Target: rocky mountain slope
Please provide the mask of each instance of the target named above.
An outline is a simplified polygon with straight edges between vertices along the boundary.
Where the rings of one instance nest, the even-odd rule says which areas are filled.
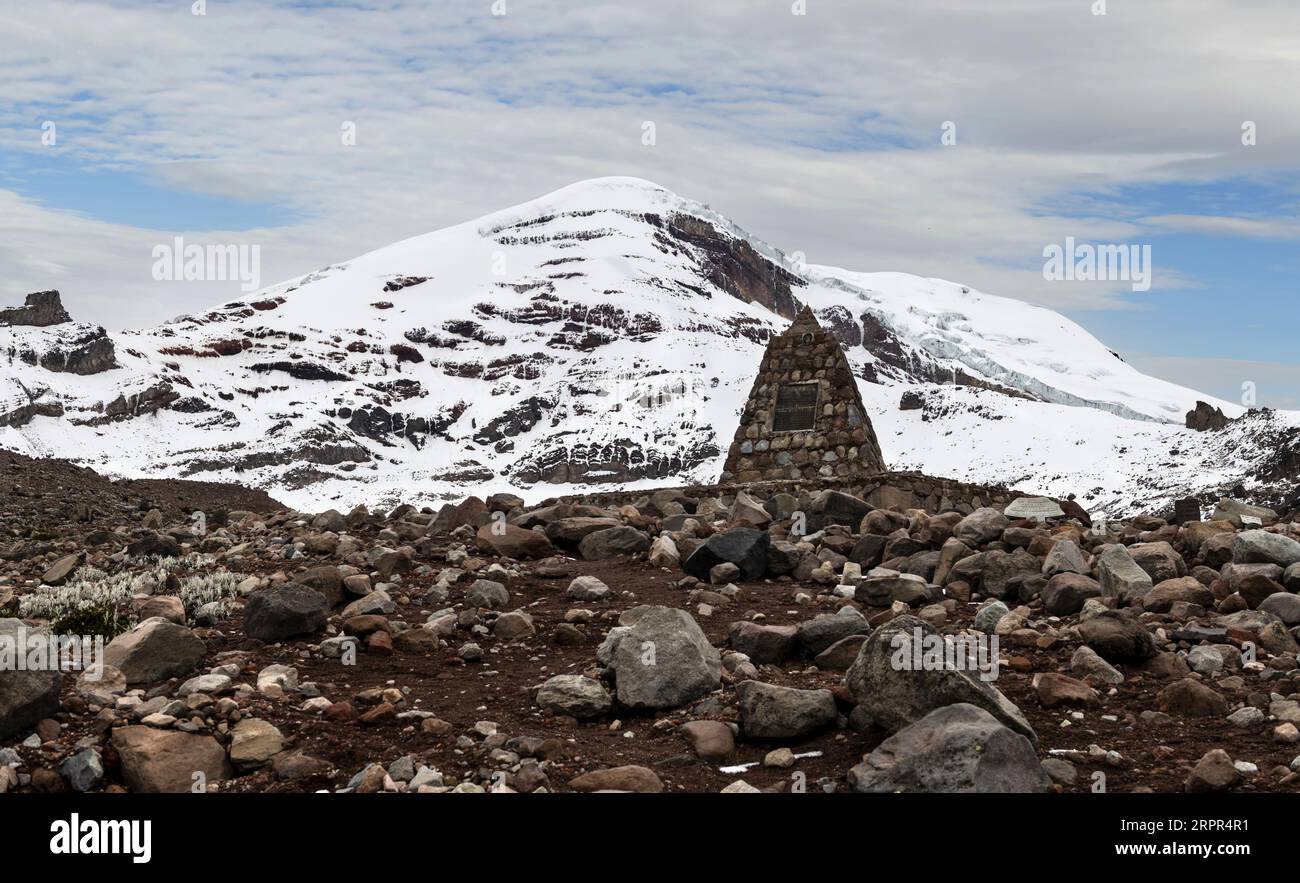
[[[1201,399],[1236,419],[1244,409],[1138,372],[1077,325],[1054,312],[939,280],[797,264],[710,209],[640,179],[610,178],[583,182],[502,212],[396,244],[160,327],[114,334],[71,321],[51,292],[0,316],[0,445],[29,455],[64,457],[117,476],[190,478],[244,483],[301,508],[428,501],[510,490],[531,499],[598,486],[650,487],[716,480],[765,341],[807,303],[844,344],[889,467],[1080,498],[1088,508],[1151,507],[1184,493],[1279,482],[1296,472],[1300,414],[1254,413],[1212,433],[1185,429],[1182,416]]]

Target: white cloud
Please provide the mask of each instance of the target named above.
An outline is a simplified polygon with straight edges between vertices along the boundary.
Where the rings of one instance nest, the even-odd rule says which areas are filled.
[[[0,17],[0,70],[10,102],[0,109],[0,150],[40,152],[38,119],[60,120],[60,150],[97,167],[145,172],[171,188],[286,205],[306,220],[291,226],[233,233],[216,230],[153,231],[103,223],[0,192],[0,297],[59,286],[77,315],[115,327],[148,323],[238,296],[234,285],[152,282],[150,248],[173,235],[262,244],[264,282],[287,278],[391,242],[519,202],[582,178],[611,174],[639,175],[711,205],[780,248],[804,251],[812,262],[942,277],[1054,307],[1088,309],[1142,305],[1123,283],[1068,286],[1041,280],[1041,249],[1066,237],[1136,243],[1178,222],[1123,201],[1126,186],[1294,170],[1300,64],[1287,38],[1300,27],[1300,8],[1287,0],[1113,3],[1106,17],[1094,17],[1080,0],[888,0],[866,7],[852,0],[811,0],[807,16],[792,16],[788,3],[613,2],[597,4],[509,0],[507,16],[493,18],[488,4],[378,3],[373,10],[271,6],[250,0],[210,2],[207,17],[190,16],[187,4],[49,2]],[[1157,257],[1156,288],[1193,285]],[[1240,146],[1240,123],[1257,122],[1259,146]],[[338,137],[343,121],[356,122],[358,144],[345,148]],[[939,146],[940,125],[957,123],[958,146]],[[657,146],[639,142],[643,120],[657,122]]]

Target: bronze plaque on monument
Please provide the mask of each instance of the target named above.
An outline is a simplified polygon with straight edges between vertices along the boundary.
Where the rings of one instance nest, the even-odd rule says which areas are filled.
[[[778,387],[776,403],[773,415],[773,431],[777,432],[813,430],[815,425],[819,383],[804,383],[802,384],[784,384]]]
[[[1174,523],[1180,525],[1190,522],[1199,522],[1201,519],[1201,510],[1199,502],[1197,498],[1183,498],[1175,501],[1175,519]]]

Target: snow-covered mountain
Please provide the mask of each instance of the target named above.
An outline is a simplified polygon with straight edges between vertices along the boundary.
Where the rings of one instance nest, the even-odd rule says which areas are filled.
[[[62,456],[114,475],[231,480],[255,486],[302,508],[427,501],[511,489],[529,500],[601,486],[644,487],[716,480],[765,342],[806,302],[843,342],[890,467],[1061,495],[1076,493],[1088,508],[1147,508],[1187,491],[1266,483],[1295,468],[1300,413],[1265,411],[1204,434],[1183,428],[1184,415],[1199,398],[1237,418],[1243,408],[1140,373],[1073,322],[1049,310],[934,279],[797,264],[710,209],[638,178],[589,180],[478,220],[413,238],[156,328],[114,334],[68,321],[55,301],[27,309],[39,321],[0,329],[0,446],[39,456]],[[920,392],[924,407],[900,411],[900,396]]]

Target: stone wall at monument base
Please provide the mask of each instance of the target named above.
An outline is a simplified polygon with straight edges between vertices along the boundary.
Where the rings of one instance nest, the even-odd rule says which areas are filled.
[[[726,483],[714,485],[697,485],[634,491],[615,491],[558,497],[557,502],[582,503],[603,506],[619,506],[650,495],[673,492],[690,499],[717,497],[728,503],[741,490],[760,500],[779,493],[810,497],[823,490],[841,491],[862,499],[874,507],[900,511],[911,508],[923,509],[931,513],[955,510],[967,514],[977,508],[992,507],[1000,510],[1015,499],[1033,495],[996,486],[969,484],[950,479],[932,477],[913,472],[886,472],[846,481],[819,478],[808,480],[772,480],[747,483]]]

